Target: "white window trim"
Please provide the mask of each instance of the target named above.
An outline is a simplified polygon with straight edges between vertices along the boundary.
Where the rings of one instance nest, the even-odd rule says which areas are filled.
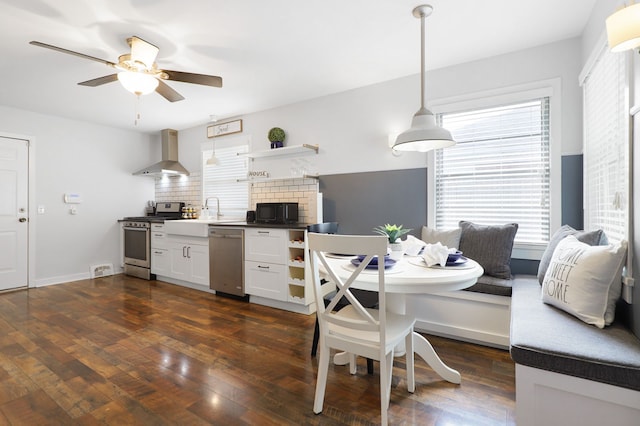
[[[561,161],[561,78],[555,78],[530,83],[474,93],[472,94],[440,99],[429,102],[429,107],[434,114],[492,107],[536,98],[549,97],[550,177],[550,232],[552,233],[561,226]],[[518,259],[540,260],[547,244],[515,243],[511,257]],[[435,212],[435,156],[432,150],[428,156],[428,194],[427,201],[429,213]],[[427,222],[429,227],[435,228],[435,214],[429,214]]]

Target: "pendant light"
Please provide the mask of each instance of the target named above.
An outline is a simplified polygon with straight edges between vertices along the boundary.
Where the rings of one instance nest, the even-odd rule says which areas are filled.
[[[436,124],[435,117],[432,112],[425,107],[426,72],[425,59],[425,21],[426,17],[430,16],[433,10],[432,5],[421,5],[413,8],[413,15],[421,20],[421,107],[414,116],[412,121],[411,128],[398,135],[392,149],[398,151],[412,151],[425,152],[440,148],[450,147],[456,144],[450,132]]]
[[[218,164],[218,160],[215,155],[215,137],[213,137],[212,140],[212,152],[211,157],[207,160],[206,164],[209,165],[216,165]],[[214,115],[210,115],[210,118],[209,125],[212,125],[217,121]]]
[[[623,8],[613,14],[606,19],[606,27],[609,46],[612,52],[620,52],[631,49],[634,49],[640,46],[640,3],[636,3]]]

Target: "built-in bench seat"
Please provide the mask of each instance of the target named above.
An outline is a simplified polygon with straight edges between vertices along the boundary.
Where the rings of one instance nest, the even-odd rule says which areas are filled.
[[[615,322],[601,330],[541,301],[541,287],[536,277],[516,276],[511,299],[510,353],[516,364],[516,413],[518,425],[578,424],[583,425],[623,425],[638,424],[640,417],[640,341],[625,325]]]

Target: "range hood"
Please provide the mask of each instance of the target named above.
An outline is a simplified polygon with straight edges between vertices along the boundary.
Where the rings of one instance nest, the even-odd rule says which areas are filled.
[[[178,131],[171,129],[165,129],[161,131],[162,155],[162,160],[159,162],[142,169],[132,174],[135,175],[156,177],[165,176],[177,176],[184,175],[188,176],[189,172],[178,162]]]

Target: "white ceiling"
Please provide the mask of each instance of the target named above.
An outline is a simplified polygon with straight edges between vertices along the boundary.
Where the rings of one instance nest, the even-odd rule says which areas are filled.
[[[87,0],[0,0],[0,49],[0,104],[13,107],[145,132],[155,132],[164,128],[183,129],[208,122],[210,114],[223,118],[250,113],[418,73],[420,65],[420,21],[410,13],[420,0]],[[527,0],[429,0],[435,10],[427,20],[427,68],[433,69],[528,48],[581,35],[596,0]],[[184,96],[185,100],[172,104],[154,92],[138,100],[115,82],[94,88],[78,86],[79,82],[111,74],[113,70],[100,63],[30,45],[28,41],[35,40],[116,62],[119,55],[129,51],[125,39],[135,34],[161,49],[157,59],[159,68],[222,76],[224,87],[218,88],[175,82],[167,83]],[[134,126],[136,107],[142,119]]]

